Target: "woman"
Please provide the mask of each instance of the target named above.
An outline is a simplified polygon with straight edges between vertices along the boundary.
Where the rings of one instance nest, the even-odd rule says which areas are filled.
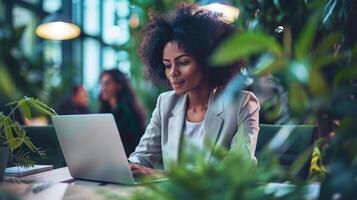
[[[134,151],[139,142],[141,136],[145,129],[145,116],[144,111],[132,89],[127,79],[123,73],[117,69],[110,69],[102,72],[100,76],[101,91],[99,99],[100,101],[100,113],[113,113],[117,126],[119,130],[126,154],[128,156]]]
[[[57,109],[59,114],[63,115],[78,114],[89,114],[90,110],[88,104],[88,97],[86,89],[81,85],[73,85],[71,91],[71,96],[61,103],[58,109]]]
[[[235,28],[224,21],[220,14],[210,12],[193,5],[189,6],[185,5],[177,8],[173,14],[157,17],[143,30],[144,36],[139,52],[152,80],[169,83],[173,90],[162,94],[158,98],[157,103],[150,122],[136,150],[129,158],[131,169],[134,174],[156,174],[158,169],[167,168],[167,162],[179,162],[179,149],[183,141],[207,152],[209,159],[210,152],[205,145],[207,140],[213,142],[215,146],[221,146],[231,149],[237,142],[243,142],[243,137],[248,138],[244,146],[248,147],[250,157],[254,160],[254,155],[258,132],[259,104],[255,96],[251,92],[242,91],[238,99],[233,105],[218,96],[231,76],[240,69],[241,65],[233,64],[229,66],[214,68],[208,63],[208,58],[221,41],[235,32]],[[235,134],[239,132],[244,134]]]

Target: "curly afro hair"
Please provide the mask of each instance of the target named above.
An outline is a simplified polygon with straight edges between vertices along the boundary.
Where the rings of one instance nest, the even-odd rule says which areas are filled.
[[[154,16],[152,21],[142,30],[144,37],[138,52],[142,60],[149,78],[155,82],[168,84],[165,74],[165,68],[162,61],[163,50],[166,44],[171,41],[176,41],[183,50],[197,59],[200,65],[207,74],[211,87],[217,87],[224,86],[235,72],[240,70],[242,64],[236,63],[226,66],[213,66],[207,61],[210,55],[222,41],[237,31],[235,27],[224,20],[222,14],[209,11],[201,8],[196,5],[191,5],[181,4],[171,13],[167,15]]]

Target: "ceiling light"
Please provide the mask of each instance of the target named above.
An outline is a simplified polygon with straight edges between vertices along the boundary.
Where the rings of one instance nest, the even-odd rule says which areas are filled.
[[[75,38],[79,36],[81,31],[79,27],[76,25],[70,22],[67,18],[62,15],[56,14],[52,15],[50,15],[43,20],[43,23],[39,25],[36,29],[36,34],[40,37],[44,39],[51,40],[67,40]]]

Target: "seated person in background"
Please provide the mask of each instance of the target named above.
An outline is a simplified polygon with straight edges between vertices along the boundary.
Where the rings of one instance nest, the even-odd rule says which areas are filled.
[[[128,157],[133,151],[138,144],[141,137],[145,129],[145,112],[133,90],[130,85],[129,82],[123,73],[117,69],[110,69],[102,72],[100,76],[101,91],[99,99],[100,103],[100,113],[113,113],[124,147],[125,151]]]
[[[87,92],[83,86],[81,85],[76,85],[71,88],[71,96],[63,102],[60,105],[57,110],[58,114],[64,115],[77,114],[89,114],[90,110],[88,106],[88,97]]]
[[[139,52],[143,62],[149,73],[151,79],[166,83],[171,86],[172,91],[164,92],[159,96],[149,124],[134,153],[129,158],[131,170],[135,174],[156,174],[158,169],[167,169],[167,162],[181,162],[179,153],[182,141],[189,146],[194,146],[211,156],[211,149],[206,145],[206,141],[213,142],[213,146],[219,146],[231,149],[239,143],[246,147],[248,158],[255,160],[255,151],[259,128],[259,104],[254,94],[247,91],[241,91],[235,102],[231,103],[226,99],[220,98],[219,95],[232,75],[243,67],[240,63],[234,63],[228,66],[213,67],[208,61],[209,57],[218,45],[225,39],[235,33],[236,29],[222,19],[221,15],[192,5],[183,5],[169,15],[154,17],[153,21],[143,29],[144,37]]]

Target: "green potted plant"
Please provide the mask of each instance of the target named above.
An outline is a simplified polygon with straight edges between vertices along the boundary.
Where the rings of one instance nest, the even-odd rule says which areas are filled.
[[[27,135],[25,131],[18,121],[14,117],[15,112],[20,111],[26,119],[31,119],[32,117],[33,111],[35,111],[42,115],[51,116],[56,115],[55,111],[39,100],[25,96],[18,100],[5,104],[11,108],[10,112],[6,114],[0,111],[0,162],[0,179],[2,179],[4,170],[8,161],[15,165],[25,166],[31,166],[35,164],[30,158],[30,154],[33,153],[39,154],[42,158],[46,156],[45,152],[40,148],[35,146]]]

